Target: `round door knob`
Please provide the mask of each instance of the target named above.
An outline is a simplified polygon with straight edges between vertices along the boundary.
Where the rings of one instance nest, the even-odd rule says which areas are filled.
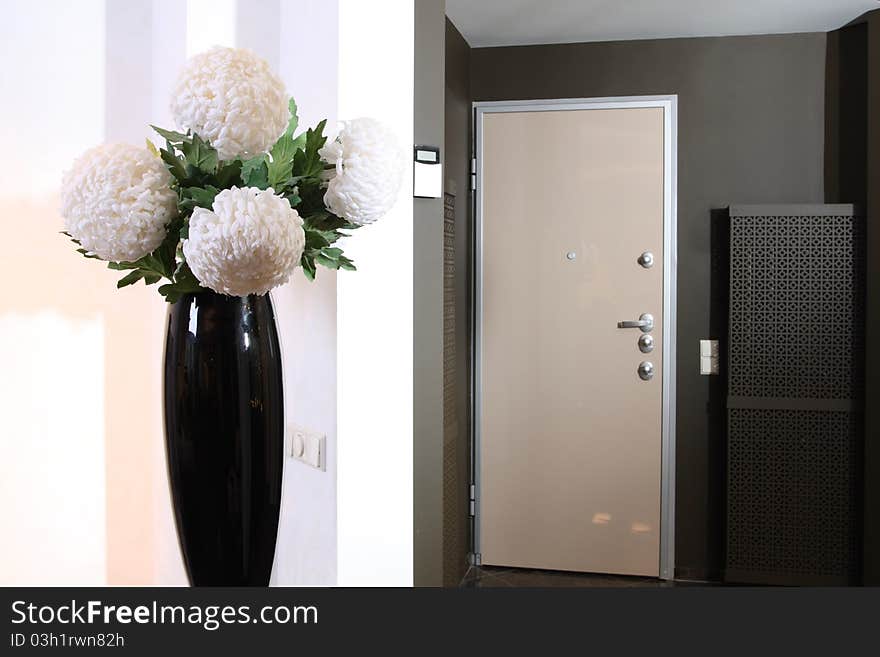
[[[638,263],[644,268],[651,268],[654,263],[654,256],[650,251],[646,251],[641,254],[638,259]]]
[[[638,368],[638,372],[639,376],[642,380],[649,380],[653,378],[654,374],[654,367],[652,363],[647,361],[644,361],[639,364]]]
[[[643,353],[649,353],[653,351],[654,347],[654,340],[652,336],[647,334],[641,335],[638,340],[638,346],[639,350]]]

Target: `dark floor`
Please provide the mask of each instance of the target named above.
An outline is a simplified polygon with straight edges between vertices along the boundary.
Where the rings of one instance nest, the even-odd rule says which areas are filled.
[[[664,587],[681,586],[684,582],[672,582],[651,578],[598,574],[488,566],[471,566],[459,586],[469,588],[502,587]],[[703,584],[687,582],[687,584]]]

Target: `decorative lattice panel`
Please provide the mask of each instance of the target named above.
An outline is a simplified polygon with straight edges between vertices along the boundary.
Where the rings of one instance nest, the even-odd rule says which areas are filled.
[[[864,238],[861,219],[851,216],[744,216],[731,218],[730,364],[729,395],[740,396],[853,399],[863,395]]]
[[[861,517],[860,502],[862,459],[862,402],[864,374],[864,223],[851,206],[743,206],[730,208],[730,300],[728,362],[728,493],[726,578],[730,581],[765,583],[850,583],[858,577]]]
[[[756,409],[731,409],[729,417],[730,434],[728,451],[731,464],[729,481],[728,570],[750,575],[749,580],[771,582],[803,578],[808,581],[827,578],[847,581],[858,564],[859,533],[853,520],[858,516],[858,480],[854,475],[860,464],[860,427],[856,414],[843,412],[803,411]]]

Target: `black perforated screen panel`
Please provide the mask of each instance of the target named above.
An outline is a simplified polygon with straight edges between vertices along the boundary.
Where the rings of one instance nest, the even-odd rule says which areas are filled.
[[[726,579],[740,583],[841,584],[855,582],[859,574],[861,527],[862,418],[864,321],[864,223],[851,206],[743,206],[731,208],[728,373],[728,454]]]

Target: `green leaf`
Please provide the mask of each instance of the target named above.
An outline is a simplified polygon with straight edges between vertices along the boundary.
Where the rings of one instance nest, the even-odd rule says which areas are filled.
[[[305,236],[305,246],[308,250],[309,248],[319,249],[328,246],[337,239],[333,233],[314,229],[304,226]]]
[[[184,182],[187,178],[187,173],[183,161],[175,154],[171,150],[165,149],[160,149],[160,157],[165,162],[166,166],[175,179],[179,182]]]
[[[83,248],[80,248],[76,251],[81,254],[86,258],[91,259],[100,259],[99,256]]]
[[[173,144],[190,143],[192,139],[189,134],[184,134],[179,132],[163,129],[153,125],[149,126],[158,134],[164,138],[169,142]]]
[[[304,150],[306,145],[306,133],[302,133],[294,138],[293,141],[294,148],[298,150]]]
[[[150,272],[162,275],[163,269],[162,262],[154,255],[155,251],[145,256],[137,262],[140,263],[140,267],[148,272]]]
[[[290,204],[292,208],[296,208],[300,204],[302,200],[296,192],[295,186],[293,191],[287,191],[282,194],[283,197],[287,199]]]
[[[119,262],[108,262],[108,269],[115,270],[121,270],[139,269],[140,265],[138,261],[134,262],[128,262],[123,261]]]
[[[346,257],[341,248],[328,246],[320,248],[311,247],[308,245],[309,233],[307,231],[307,246],[301,261],[304,272],[311,281],[315,276],[315,272],[308,269],[309,264],[313,270],[315,265],[319,265],[332,270],[337,270],[341,269],[353,271],[356,269],[353,261]]]
[[[158,249],[154,253],[155,258],[160,264],[162,272],[162,276],[171,280],[177,265],[176,260],[176,254],[177,248],[180,238],[180,232],[184,222],[181,220],[170,226],[165,239]]]
[[[313,129],[309,129],[306,133],[306,149],[307,153],[317,153],[318,150],[323,147],[327,140],[327,138],[323,135],[323,131],[326,125],[326,119],[324,119]]]
[[[203,288],[185,261],[180,266],[175,273],[175,282],[160,286],[158,290],[165,298],[168,303],[174,303],[180,299],[184,294],[193,293],[205,292],[208,288]]]
[[[97,255],[93,253],[84,248],[79,248],[75,250],[86,258],[93,259],[101,259]],[[71,242],[72,242],[78,246],[81,246],[81,242],[73,237],[66,231],[58,231],[62,234],[69,238]]]
[[[181,188],[182,198],[178,204],[181,210],[191,209],[195,207],[199,207],[211,209],[213,204],[214,199],[220,190],[212,185],[208,185],[204,187],[191,187]]]
[[[351,264],[351,261],[344,256],[341,248],[328,246],[323,248],[314,255],[315,262],[330,269],[339,269],[344,263]]]
[[[117,288],[119,289],[126,286],[131,285],[135,283],[145,276],[144,270],[136,269],[125,276],[117,282]]]
[[[302,149],[295,150],[292,173],[294,177],[307,178],[305,177],[315,178],[319,183],[324,167],[318,151],[326,142],[326,137],[322,134],[327,120],[323,120],[313,129],[307,130],[305,134],[305,143]]]
[[[186,163],[196,171],[207,174],[212,174],[216,173],[219,163],[219,159],[217,151],[197,135],[193,133],[191,141],[182,143],[180,147],[185,157]]]
[[[343,219],[329,212],[325,209],[304,217],[304,228],[306,240],[304,256],[309,256],[313,262],[331,269],[356,270],[355,263],[344,255],[341,248],[329,246],[347,235],[339,230],[358,227],[350,224]]]
[[[147,149],[154,155],[157,157],[161,157],[159,151],[153,142],[148,138],[145,141]]]
[[[226,163],[218,169],[216,176],[216,181],[218,189],[227,189],[238,184],[241,178],[243,166],[242,161],[237,159]]]
[[[309,254],[304,253],[301,259],[301,265],[304,274],[308,280],[312,281],[315,279],[316,271],[315,263],[313,258]]]
[[[308,227],[324,231],[354,230],[360,227],[356,224],[352,224],[340,217],[331,213],[325,209],[314,211],[303,210],[300,213],[304,221],[304,227]]]
[[[181,218],[177,218],[168,225],[168,230],[165,238],[157,249],[136,261],[107,262],[108,269],[116,271],[128,271],[125,276],[117,282],[117,288],[122,288],[133,284],[142,279],[146,285],[151,285],[159,282],[163,277],[174,281],[175,270],[179,269],[176,262],[176,256],[179,239],[179,233],[185,221]],[[99,259],[96,255],[82,248],[76,250],[85,257]],[[61,232],[72,240],[75,244],[80,245],[79,241],[72,237],[68,232]]]
[[[293,140],[289,135],[284,134],[276,143],[270,151],[271,160],[268,165],[268,181],[270,186],[277,190],[282,188],[292,176],[292,165],[295,154],[299,152],[294,145]]]
[[[339,262],[326,256],[321,253],[319,253],[314,256],[314,260],[316,264],[319,264],[329,269],[335,270],[339,268]]]
[[[202,287],[195,275],[191,270],[188,264],[184,262],[179,267],[175,275],[175,282],[189,291],[195,292],[198,291],[203,291],[207,288]]]
[[[140,269],[138,269],[131,272],[117,282],[117,289],[134,284],[140,280],[144,281],[145,285],[149,285],[157,283],[162,277],[159,275]]]
[[[167,254],[167,248],[176,248],[176,232],[170,231],[162,245],[153,252],[136,261],[128,262],[107,262],[108,269],[119,271],[133,270],[132,273],[120,280],[118,287],[122,287],[137,281],[138,277],[127,280],[137,274],[141,276],[154,276],[171,278],[174,269],[173,260],[169,262]]]
[[[241,179],[243,184],[248,187],[256,187],[260,189],[265,189],[269,187],[268,176],[268,168],[265,155],[247,160],[243,162],[241,172]]]
[[[175,303],[183,296],[184,292],[178,290],[175,284],[165,284],[158,288],[159,293],[164,297],[167,303]]]
[[[288,105],[290,117],[285,135],[292,138],[295,131],[298,125],[297,105],[293,97],[290,97]]]

